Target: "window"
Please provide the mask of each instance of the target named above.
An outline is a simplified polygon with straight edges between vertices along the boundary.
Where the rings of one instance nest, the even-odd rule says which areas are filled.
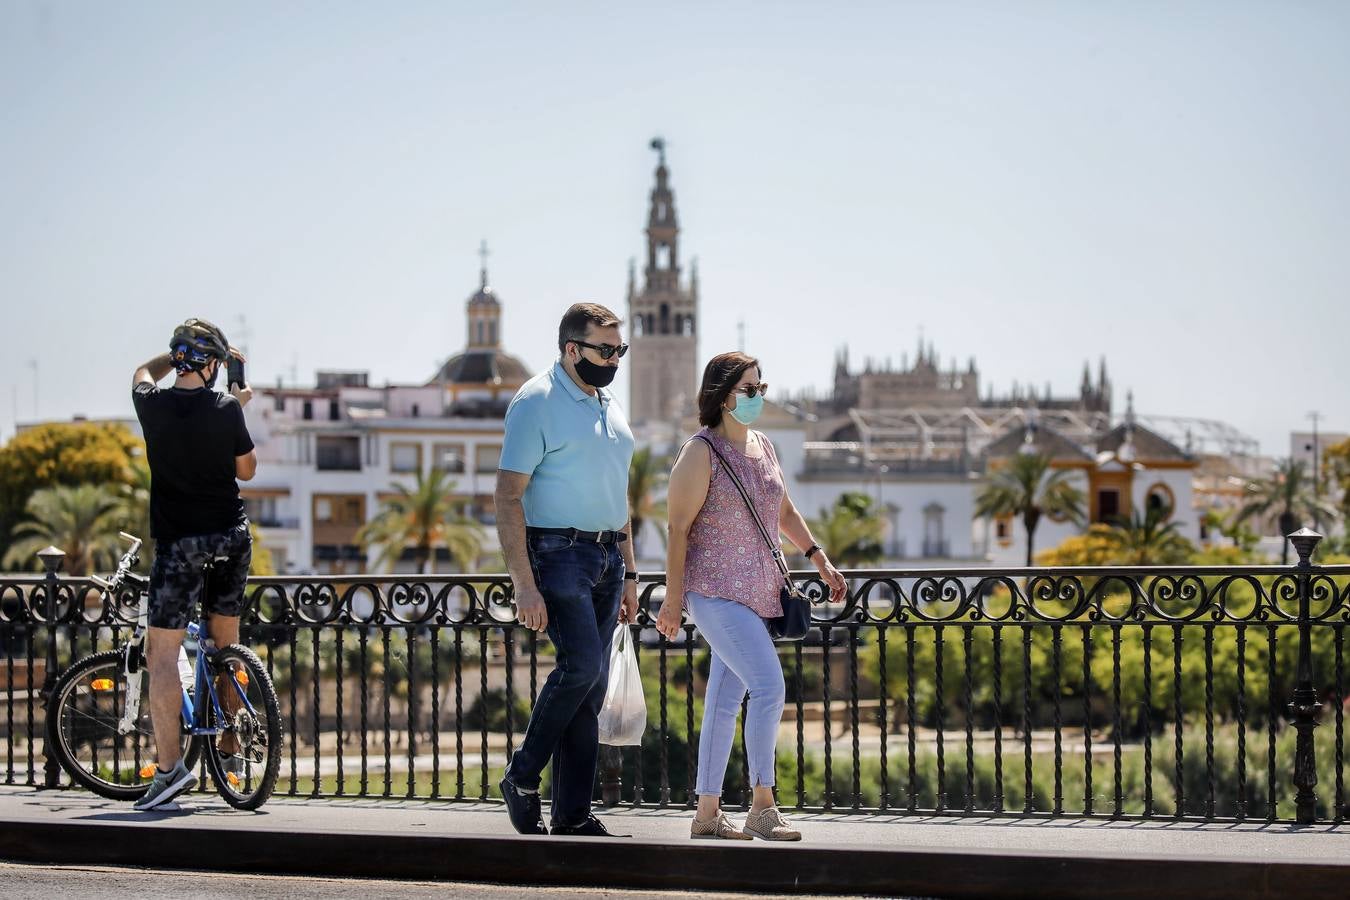
[[[413,403],[411,407],[411,416],[418,419],[420,412],[419,404]]]
[[[341,419],[340,410],[340,405],[338,400],[334,399],[329,401],[329,421],[337,421]]]
[[[454,474],[465,473],[466,459],[465,445],[461,443],[438,443],[433,445],[431,467],[442,472]]]
[[[1120,515],[1120,492],[1115,489],[1099,489],[1098,494],[1098,510],[1097,521],[1102,522],[1108,522]]]
[[[313,420],[313,405],[312,401],[307,399],[303,402],[302,417],[305,420]]]
[[[278,394],[274,396],[274,411],[279,412],[284,412],[285,408],[285,399],[284,395],[278,393]]]
[[[473,497],[470,508],[465,512],[484,525],[495,525],[496,521],[495,510],[495,496],[491,494],[481,494]]]
[[[422,445],[417,443],[407,443],[395,442],[390,445],[390,471],[396,473],[416,473],[421,471]]]
[[[924,521],[924,557],[943,557],[949,555],[948,544],[944,532],[944,524],[945,508],[934,501],[923,508]]]
[[[243,498],[244,510],[250,521],[261,527],[278,527],[280,522],[277,512],[277,497],[251,497]]]
[[[479,445],[475,451],[475,472],[484,474],[495,473],[498,467],[501,449],[500,445]]]
[[[1160,482],[1151,486],[1146,494],[1145,505],[1146,511],[1159,515],[1163,521],[1170,519],[1175,509],[1175,498],[1169,486]]]
[[[316,468],[321,471],[360,471],[361,467],[359,438],[352,436],[321,436],[316,438]]]
[[[342,525],[364,525],[364,497],[360,495],[316,495],[313,502],[313,516],[315,524]]]

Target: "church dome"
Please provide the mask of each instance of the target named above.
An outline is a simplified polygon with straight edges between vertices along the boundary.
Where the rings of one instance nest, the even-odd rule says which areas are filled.
[[[486,284],[486,274],[484,273],[482,283],[477,291],[469,297],[467,301],[469,308],[480,308],[484,307],[499,308],[501,304],[492,288]]]
[[[451,356],[432,379],[431,383],[443,383],[448,385],[521,384],[532,376],[524,363],[516,357],[497,348],[468,349]]]

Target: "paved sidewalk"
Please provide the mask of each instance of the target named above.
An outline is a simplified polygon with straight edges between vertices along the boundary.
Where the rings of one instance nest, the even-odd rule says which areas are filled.
[[[217,868],[228,871],[287,871],[399,878],[447,878],[646,887],[797,890],[905,893],[927,896],[978,896],[1039,880],[1037,895],[1057,896],[1054,878],[1064,879],[1065,890],[1091,885],[1097,896],[1132,896],[1133,879],[1151,870],[1191,896],[1271,896],[1301,877],[1313,888],[1331,877],[1350,884],[1350,827],[995,820],[811,814],[791,816],[806,838],[800,845],[690,841],[688,812],[623,809],[600,813],[613,831],[633,834],[635,840],[619,843],[589,839],[525,838],[513,833],[500,806],[423,801],[274,799],[256,814],[233,811],[212,793],[190,794],[176,813],[142,813],[84,792],[0,787],[0,859]],[[204,840],[234,849],[168,858],[169,846],[196,847]],[[1111,865],[1135,875],[1113,879]],[[1242,873],[1239,890],[1227,882]]]

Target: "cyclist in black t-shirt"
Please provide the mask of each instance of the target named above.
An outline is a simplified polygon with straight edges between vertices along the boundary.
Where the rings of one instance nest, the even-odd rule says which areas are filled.
[[[156,809],[197,784],[181,760],[181,698],[177,659],[187,625],[204,593],[204,565],[215,560],[206,592],[209,635],[217,648],[239,642],[239,620],[251,557],[251,535],[236,481],[253,479],[258,464],[242,410],[252,397],[251,387],[240,385],[224,395],[210,388],[230,355],[243,359],[219,328],[201,319],[189,319],[174,331],[169,350],[138,367],[133,378],[133,402],[144,433],[151,476],[150,517],[156,551],[151,573],[147,649],[150,705],[159,766],[149,791],[135,804],[137,809]],[[160,389],[156,384],[173,370],[178,375],[171,389]],[[230,735],[223,735],[220,750],[228,755]]]

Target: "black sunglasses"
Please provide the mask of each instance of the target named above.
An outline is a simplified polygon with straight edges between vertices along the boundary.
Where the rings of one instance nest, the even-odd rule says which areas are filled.
[[[761,383],[748,385],[732,392],[744,394],[749,399],[753,399],[758,395],[767,395],[767,391],[770,385],[766,382],[759,382]]]
[[[582,347],[584,347],[595,350],[599,354],[602,359],[607,360],[616,355],[621,358],[626,355],[629,349],[629,344],[623,343],[616,347],[608,344],[603,344],[597,345],[577,340],[570,341]]]

